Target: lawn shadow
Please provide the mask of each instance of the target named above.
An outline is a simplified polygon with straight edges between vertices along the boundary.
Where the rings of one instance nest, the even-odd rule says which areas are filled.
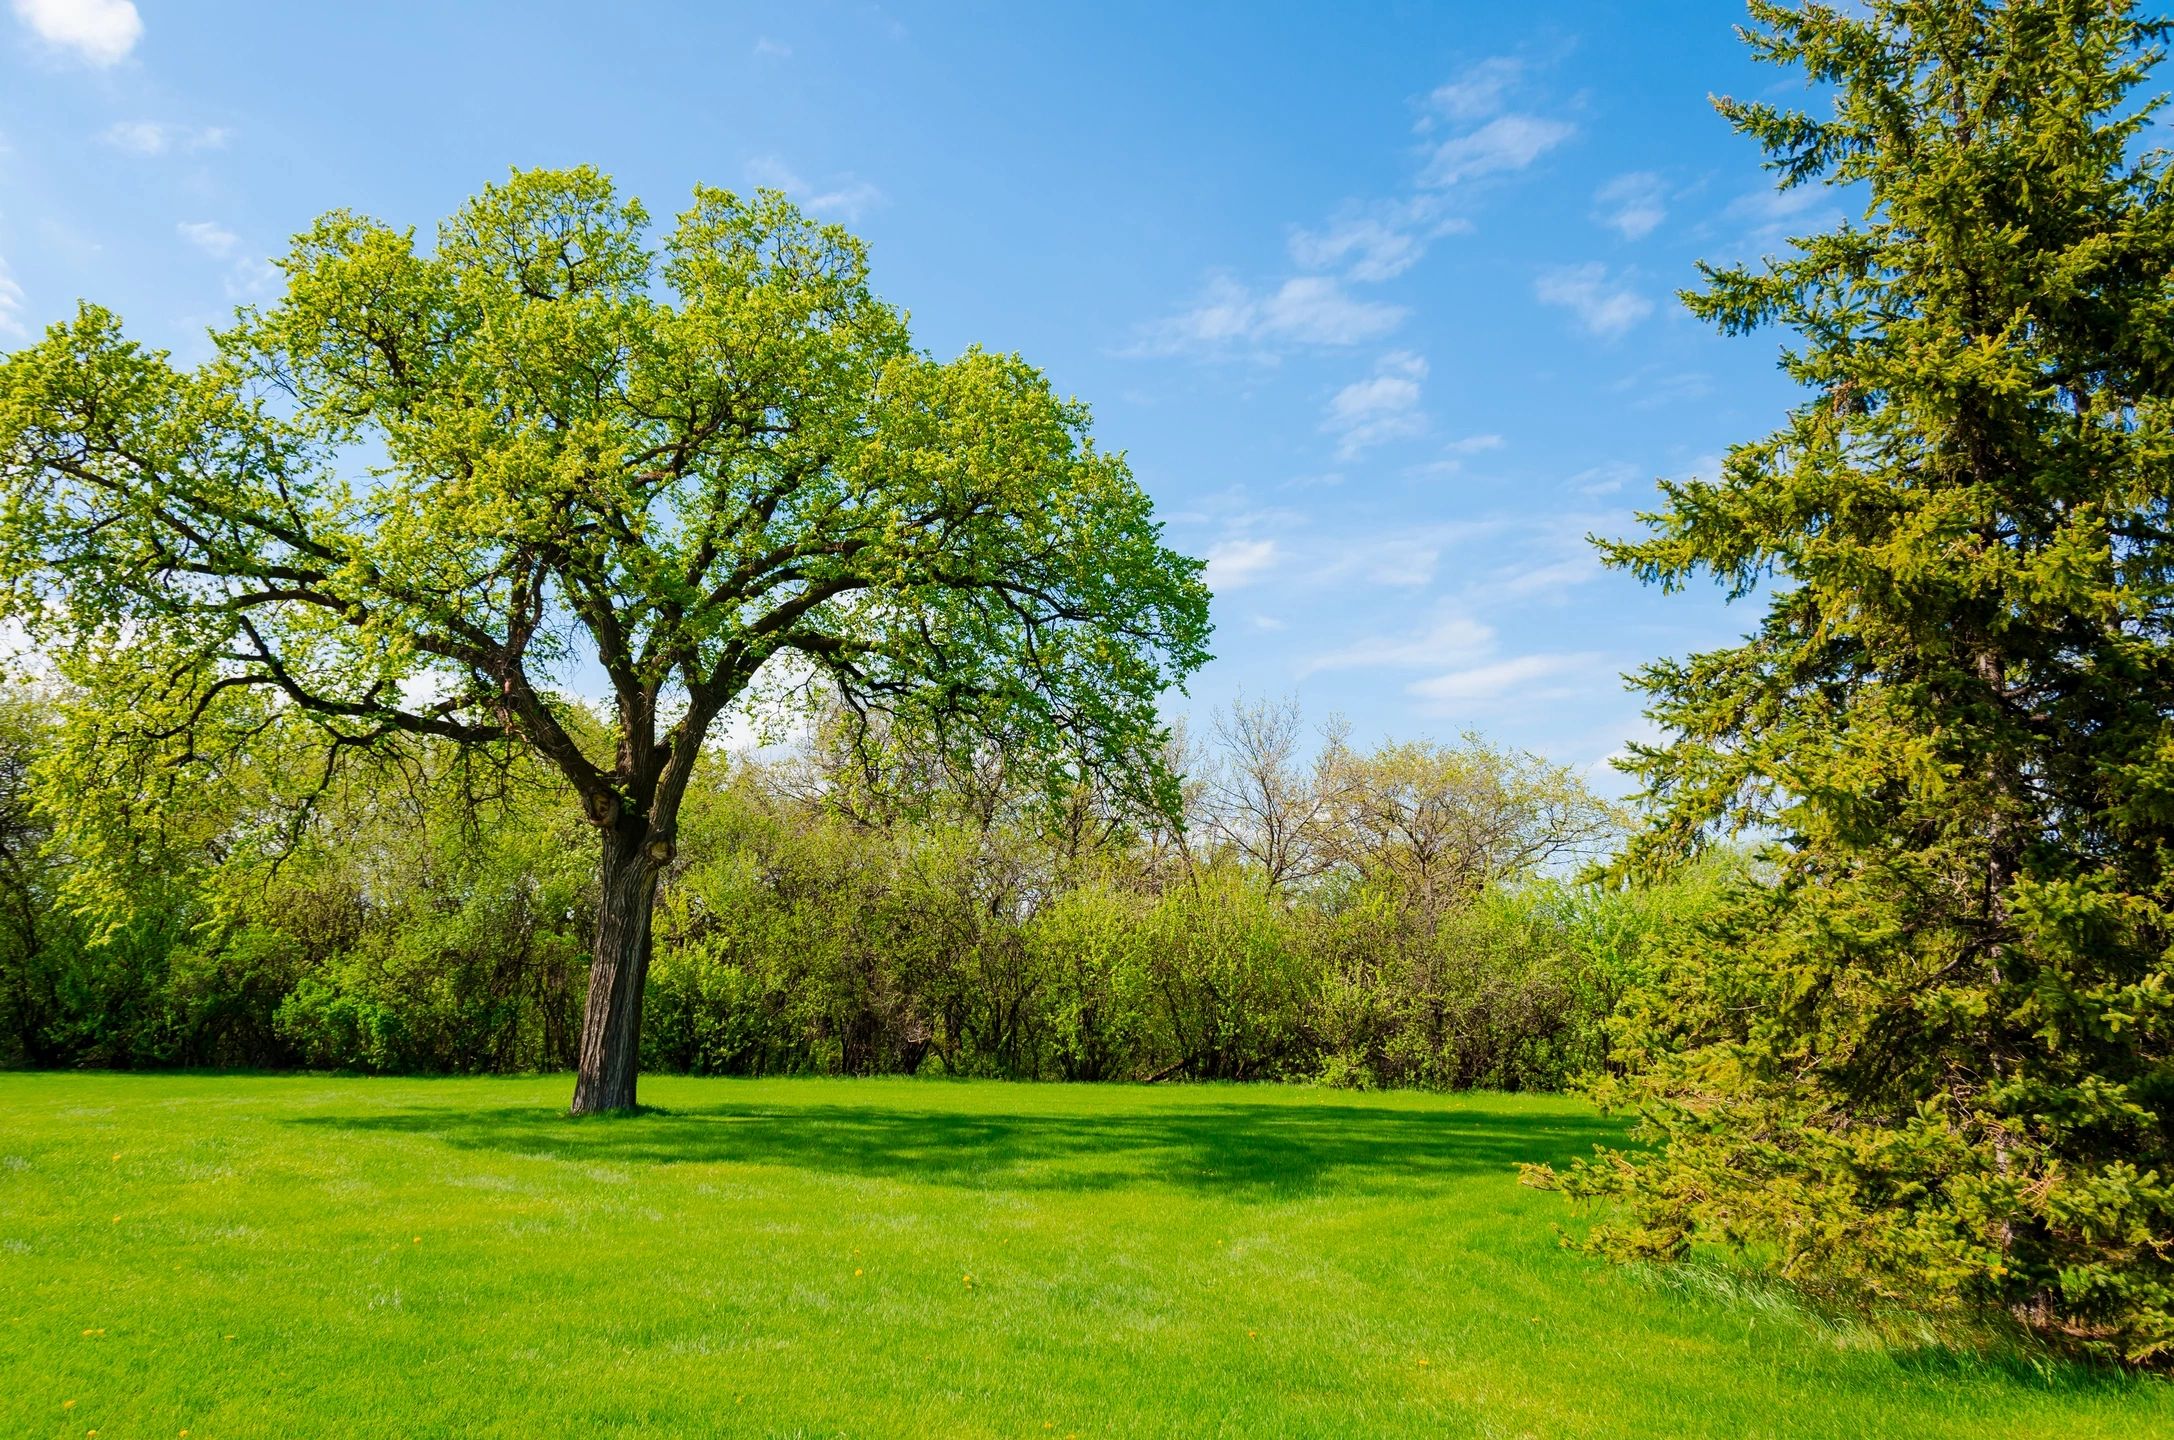
[[[1346,1193],[1407,1192],[1482,1173],[1508,1177],[1519,1161],[1562,1163],[1624,1138],[1624,1126],[1601,1117],[1500,1113],[1463,1109],[1430,1113],[1348,1105],[1262,1105],[1213,1100],[1110,1115],[959,1112],[933,1106],[902,1108],[892,1098],[863,1101],[721,1103],[656,1111],[599,1122],[527,1107],[465,1110],[414,1108],[386,1114],[296,1116],[286,1123],[318,1129],[420,1135],[457,1148],[572,1161],[660,1166],[713,1163],[774,1165],[827,1173],[987,1189],[1094,1190],[1149,1183],[1239,1196],[1280,1197],[1326,1189]]]
[[[2109,1362],[2060,1353],[2003,1316],[1957,1312],[1935,1314],[1896,1303],[1813,1293],[1792,1285],[1775,1270],[1711,1249],[1701,1257],[1673,1263],[1635,1262],[1628,1269],[1642,1283],[1695,1304],[1717,1305],[1744,1317],[1768,1317],[1822,1333],[1840,1349],[1873,1351],[1910,1382],[1945,1388],[1984,1388],[2053,1394],[2122,1397],[2159,1382],[2157,1377]]]

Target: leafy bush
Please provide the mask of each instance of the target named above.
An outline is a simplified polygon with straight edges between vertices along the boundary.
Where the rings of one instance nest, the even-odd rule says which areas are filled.
[[[1587,839],[1601,811],[1558,769],[1487,747],[1402,747],[1374,761],[1339,748],[1313,780],[1289,771],[1287,749],[1247,773],[1304,823],[1258,844],[1232,814],[1195,824],[1199,848],[1125,826],[1086,797],[1051,808],[1009,789],[1000,768],[963,777],[911,755],[909,771],[867,778],[849,757],[815,754],[782,766],[708,766],[692,788],[656,912],[643,1032],[645,1065],[693,1073],[936,1073],[1084,1080],[1315,1080],[1350,1086],[1553,1088],[1602,1063],[1610,1004],[1638,975],[1675,902],[1670,892],[1605,891],[1533,873],[1514,856]],[[0,1055],[27,1064],[303,1066],[385,1072],[513,1071],[570,1064],[594,906],[589,826],[519,769],[481,777],[426,754],[420,766],[357,777],[316,796],[297,828],[265,828],[261,796],[290,784],[278,778],[191,808],[153,836],[92,826],[135,865],[126,907],[78,908],[64,893],[70,858],[50,845],[0,889]],[[1423,851],[1469,824],[1521,835],[1517,851],[1466,845],[1454,873],[1377,834],[1399,805],[1428,816]],[[0,766],[0,824],[37,832],[35,811]],[[1369,820],[1339,837],[1325,828],[1356,814]],[[18,748],[45,743],[34,728],[16,731]]]

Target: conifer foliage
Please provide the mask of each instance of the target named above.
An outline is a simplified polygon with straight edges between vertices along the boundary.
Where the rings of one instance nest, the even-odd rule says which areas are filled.
[[[1717,478],[1669,485],[1644,537],[1604,545],[1609,561],[1669,590],[1709,577],[1765,611],[1741,645],[1647,667],[1639,678],[1669,739],[1634,756],[1655,819],[1629,863],[1661,866],[1723,832],[1775,837],[1769,883],[1747,886],[1716,928],[1619,1020],[1618,1051],[1631,1073],[1603,1096],[1639,1109],[1653,1149],[1605,1156],[1556,1179],[1576,1195],[1627,1201],[1599,1242],[1620,1252],[1672,1255],[1704,1242],[1756,1250],[1806,1285],[1921,1304],[2006,1311],[2041,1333],[2138,1363],[2174,1357],[2174,609],[2174,326],[2174,233],[2149,81],[2166,25],[2128,0],[1880,0],[1848,7],[1755,1],[1745,39],[1761,59],[1801,70],[1821,97],[1816,114],[1723,98],[1720,113],[1763,147],[1782,188],[1824,183],[1861,215],[1756,266],[1709,266],[1689,308],[1732,335],[1777,326],[1793,334],[1782,363],[1807,394],[1776,433],[1731,449]]]

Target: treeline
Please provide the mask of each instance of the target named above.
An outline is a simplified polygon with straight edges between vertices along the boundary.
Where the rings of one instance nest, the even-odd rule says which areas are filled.
[[[1188,779],[1181,823],[1140,817],[1090,788],[1057,797],[1017,782],[997,746],[952,759],[839,723],[784,760],[718,760],[697,781],[659,899],[644,1023],[645,1067],[702,1074],[929,1073],[1063,1079],[1304,1079],[1365,1086],[1553,1088],[1607,1063],[1606,1019],[1671,928],[1694,922],[1727,866],[1641,891],[1580,881],[1576,872],[1617,840],[1618,817],[1570,771],[1472,739],[1358,750],[1332,731],[1312,759],[1293,706],[1237,706],[1173,759]],[[307,806],[271,803],[276,784],[218,788],[87,823],[69,804],[114,804],[55,787],[81,767],[39,766],[40,751],[63,743],[34,696],[16,695],[0,724],[5,953],[0,958],[0,1059],[39,1066],[230,1066],[461,1073],[563,1068],[573,1062],[595,906],[594,832],[548,778],[511,759],[492,768],[426,749],[310,785]]]

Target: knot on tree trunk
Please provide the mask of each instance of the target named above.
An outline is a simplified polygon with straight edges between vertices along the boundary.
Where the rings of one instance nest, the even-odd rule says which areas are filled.
[[[620,817],[622,808],[617,797],[608,790],[586,791],[581,798],[585,816],[589,823],[600,828],[609,829],[616,825]]]

